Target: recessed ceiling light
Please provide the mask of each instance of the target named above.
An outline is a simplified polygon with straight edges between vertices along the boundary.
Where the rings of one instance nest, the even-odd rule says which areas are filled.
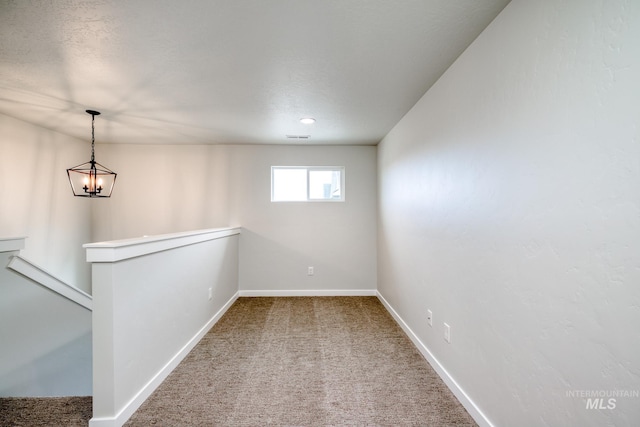
[[[300,118],[300,122],[304,124],[311,124],[315,123],[316,120],[313,118],[310,117]]]

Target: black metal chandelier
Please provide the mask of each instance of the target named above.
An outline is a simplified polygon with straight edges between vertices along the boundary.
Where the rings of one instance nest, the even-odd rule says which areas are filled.
[[[100,111],[86,110],[86,112],[92,116],[92,130],[91,157],[90,161],[66,170],[67,172],[74,196],[95,198],[96,197],[110,197],[114,186],[117,174],[104,166],[95,161],[94,148],[95,144],[94,127],[94,120],[96,115],[100,115]]]

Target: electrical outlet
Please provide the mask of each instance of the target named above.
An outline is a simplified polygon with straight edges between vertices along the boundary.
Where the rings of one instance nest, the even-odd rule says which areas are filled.
[[[444,323],[444,338],[446,342],[450,343],[451,341],[451,335],[450,326],[446,323]]]
[[[428,325],[432,327],[433,317],[432,312],[431,310],[427,310],[427,321]]]
[[[208,300],[212,300],[212,288],[210,288],[212,287],[208,288]]]
[[[309,266],[308,269],[308,274],[309,276],[313,276],[314,274],[314,268],[313,266]]]

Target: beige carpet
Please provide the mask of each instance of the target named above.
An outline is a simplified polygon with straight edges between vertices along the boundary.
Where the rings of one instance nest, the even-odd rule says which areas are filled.
[[[474,422],[375,297],[297,297],[293,298],[240,298],[132,417],[126,426],[324,426],[329,425],[374,426],[476,426]],[[91,416],[91,397],[52,399],[0,399],[0,426],[86,426]]]
[[[0,398],[0,427],[34,427],[38,426],[47,427],[86,427],[92,415],[92,397],[62,397],[60,398]]]
[[[165,425],[170,426],[255,426],[266,425],[291,426],[358,425],[475,426],[474,422],[375,297],[295,297],[291,298],[240,298],[179,366],[129,420],[127,426]]]

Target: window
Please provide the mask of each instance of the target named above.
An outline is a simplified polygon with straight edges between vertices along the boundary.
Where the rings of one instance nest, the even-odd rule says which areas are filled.
[[[290,201],[344,201],[344,167],[319,167],[315,166],[311,167],[299,166],[273,166],[271,169],[271,202]]]

